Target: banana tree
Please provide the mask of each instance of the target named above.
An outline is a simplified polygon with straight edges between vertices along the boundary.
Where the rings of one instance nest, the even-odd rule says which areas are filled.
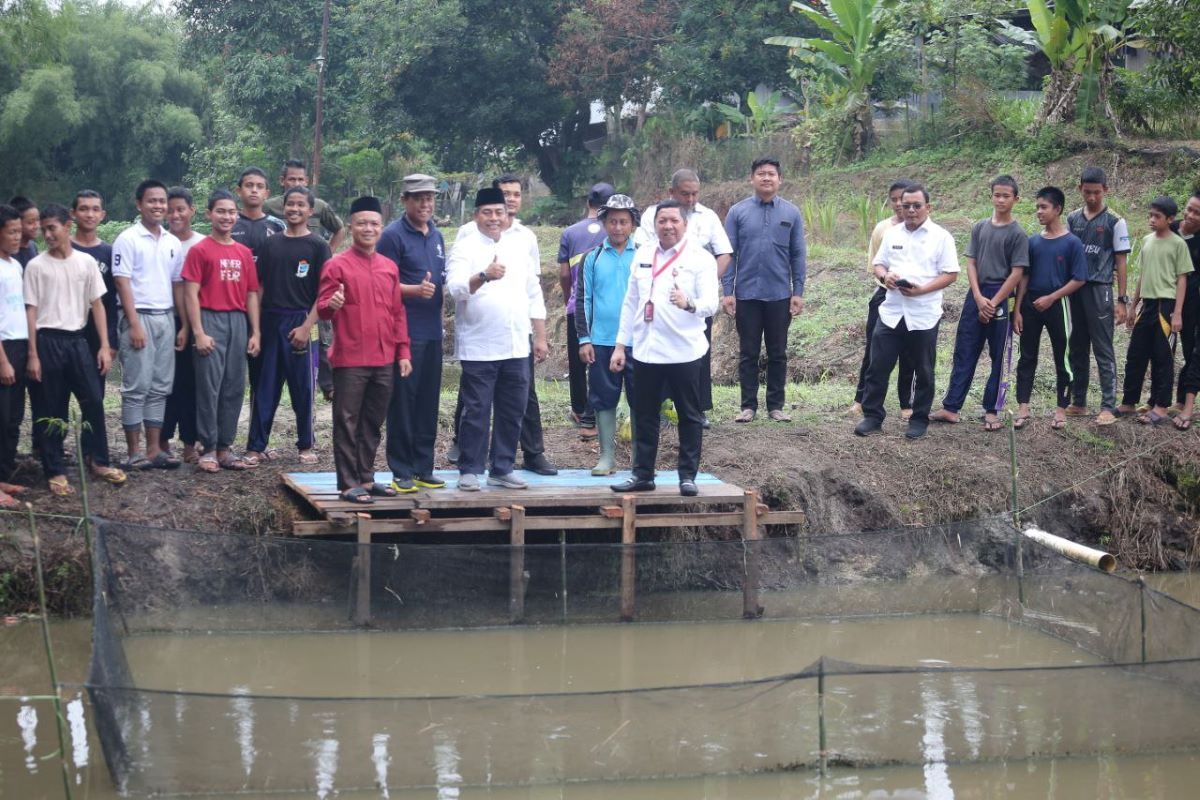
[[[766,39],[764,43],[786,47],[806,65],[828,78],[844,100],[844,109],[850,125],[851,144],[855,157],[861,157],[875,142],[870,90],[880,63],[880,43],[884,35],[883,12],[895,4],[895,0],[792,0],[791,9],[802,15],[824,33],[824,37],[773,36]]]
[[[1117,129],[1117,120],[1109,103],[1108,94],[1112,79],[1112,59],[1122,47],[1140,45],[1130,35],[1130,9],[1135,0],[1055,0],[1052,6],[1047,0],[1025,0],[1037,36],[1003,23],[1009,36],[1040,49],[1050,63],[1051,73],[1044,93],[1043,102],[1034,124],[1035,131],[1044,124],[1077,121],[1086,126],[1092,124],[1098,111]]]
[[[776,91],[770,92],[764,100],[760,100],[757,92],[752,91],[747,94],[746,103],[750,113],[746,114],[739,107],[719,102],[713,104],[726,121],[733,126],[744,127],[744,135],[751,138],[764,137],[780,127],[782,120],[780,107],[783,93]]]

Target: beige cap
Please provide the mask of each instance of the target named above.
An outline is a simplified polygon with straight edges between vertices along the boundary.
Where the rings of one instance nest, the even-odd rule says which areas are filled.
[[[427,175],[418,173],[405,176],[402,180],[403,185],[402,194],[411,194],[423,192],[436,192],[436,182],[434,177]]]

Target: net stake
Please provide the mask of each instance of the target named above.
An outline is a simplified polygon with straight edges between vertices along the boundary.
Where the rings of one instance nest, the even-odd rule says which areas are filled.
[[[635,597],[636,557],[635,553],[636,531],[636,502],[633,495],[623,495],[621,501],[623,522],[622,527],[622,540],[620,600],[620,619],[624,622],[633,621],[635,614]]]
[[[358,625],[367,625],[370,620],[371,586],[371,562],[372,518],[366,514],[358,514],[357,519],[357,539],[358,543],[355,574],[357,583],[353,622]]]
[[[761,540],[761,533],[758,525],[757,492],[753,490],[746,490],[744,497],[742,515],[742,535],[744,552],[743,619],[755,619],[761,617],[764,609],[759,602],[759,576],[758,547],[752,543]]]
[[[511,508],[510,519],[511,523],[510,534],[510,596],[509,601],[511,622],[515,624],[523,621],[525,600],[525,507],[515,504]]]

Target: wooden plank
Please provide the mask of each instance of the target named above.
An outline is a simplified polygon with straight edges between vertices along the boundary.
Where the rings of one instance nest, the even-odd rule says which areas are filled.
[[[760,567],[757,543],[761,537],[758,521],[757,506],[757,492],[748,489],[745,493],[743,509],[742,538],[747,544],[744,562],[743,599],[743,618],[754,619],[761,617],[764,610],[759,600]]]
[[[523,621],[525,600],[525,509],[521,506],[515,505],[511,507],[510,552],[510,621],[515,624]]]
[[[539,488],[565,490],[584,488],[608,491],[611,484],[620,481],[621,477],[627,477],[629,473],[618,473],[612,476],[593,476],[587,469],[563,469],[553,476],[544,476],[529,472],[521,472],[522,477],[534,490]],[[281,474],[285,484],[299,492],[313,491],[331,493],[337,490],[336,472],[293,472]],[[432,490],[422,490],[416,494],[430,495],[456,493],[456,483],[459,476],[457,470],[435,470],[435,476],[447,481],[447,488]],[[657,480],[665,486],[672,487],[678,483],[678,473],[668,470],[658,473]],[[699,487],[724,483],[719,478],[709,473],[700,473],[694,478]],[[389,472],[377,472],[374,479],[381,483],[389,483],[392,477]],[[501,488],[484,485],[480,488],[482,492],[505,492]]]
[[[621,499],[623,512],[622,527],[622,549],[620,582],[620,620],[628,623],[634,619],[635,609],[636,554],[635,550],[636,534],[636,503],[633,495],[624,495]]]
[[[364,514],[357,519],[357,542],[356,567],[355,571],[357,583],[353,620],[356,625],[368,625],[370,618],[371,588],[371,555],[372,527],[373,523],[370,517]]]

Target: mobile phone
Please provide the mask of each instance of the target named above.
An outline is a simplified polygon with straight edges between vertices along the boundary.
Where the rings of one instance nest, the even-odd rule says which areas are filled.
[[[915,289],[916,285],[904,278],[901,278],[895,281],[895,285],[900,288],[911,289]]]

